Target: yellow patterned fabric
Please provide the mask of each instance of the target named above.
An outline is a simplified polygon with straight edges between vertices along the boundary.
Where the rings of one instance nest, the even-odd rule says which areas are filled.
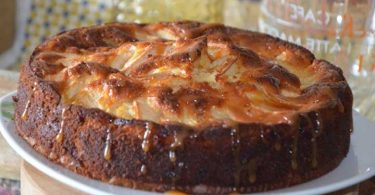
[[[63,31],[83,26],[87,26],[99,24],[112,21],[113,16],[111,4],[111,1],[107,0],[47,0],[31,0],[30,9],[30,13],[27,18],[24,35],[24,38],[21,50],[21,60],[25,60],[27,58],[37,45],[49,38],[48,37]]]

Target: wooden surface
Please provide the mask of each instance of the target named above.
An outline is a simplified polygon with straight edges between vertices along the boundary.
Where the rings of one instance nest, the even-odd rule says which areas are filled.
[[[21,166],[21,194],[24,195],[51,195],[49,194],[60,195],[58,194],[65,195],[67,194],[72,195],[80,195],[85,193],[83,193],[63,184],[48,176],[44,174],[35,168],[31,165],[24,161],[22,161]]]

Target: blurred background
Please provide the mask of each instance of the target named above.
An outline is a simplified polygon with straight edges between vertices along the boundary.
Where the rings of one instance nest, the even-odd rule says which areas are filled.
[[[114,22],[149,22],[183,20],[195,20],[205,22],[217,22],[236,27],[256,31],[261,31],[291,42],[304,46],[314,53],[316,57],[325,59],[342,68],[352,88],[354,95],[354,108],[369,119],[375,121],[375,0],[228,0],[0,0],[0,95],[16,89],[18,74],[21,64],[26,62],[28,57],[35,47],[50,36],[63,31],[79,27]],[[19,162],[10,150],[8,155],[0,155],[0,177],[9,178],[14,180],[0,179],[0,194],[19,194]],[[335,194],[375,194],[375,177],[370,180],[341,191]],[[4,141],[0,138],[0,148],[7,148]],[[2,153],[9,150],[2,149]],[[10,159],[15,163],[10,163]]]

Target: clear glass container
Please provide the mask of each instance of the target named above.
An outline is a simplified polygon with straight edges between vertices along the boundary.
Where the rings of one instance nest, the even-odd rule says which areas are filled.
[[[304,46],[314,53],[317,58],[325,59],[341,67],[352,88],[354,95],[354,107],[363,114],[369,118],[375,120],[375,52],[374,48],[375,44],[375,0],[316,0],[312,1],[308,0],[263,0],[261,7],[261,14],[258,22],[260,31],[279,37],[282,39]]]

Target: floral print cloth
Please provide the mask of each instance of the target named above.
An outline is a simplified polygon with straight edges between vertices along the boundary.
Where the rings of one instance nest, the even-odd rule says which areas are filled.
[[[115,16],[112,7],[112,0],[29,0],[16,0],[17,6],[16,15],[17,19],[15,40],[12,48],[4,54],[0,55],[0,68],[6,68],[12,66],[19,67],[19,64],[24,63],[36,46],[44,41],[49,37],[63,31],[79,27],[100,24],[112,21]]]

